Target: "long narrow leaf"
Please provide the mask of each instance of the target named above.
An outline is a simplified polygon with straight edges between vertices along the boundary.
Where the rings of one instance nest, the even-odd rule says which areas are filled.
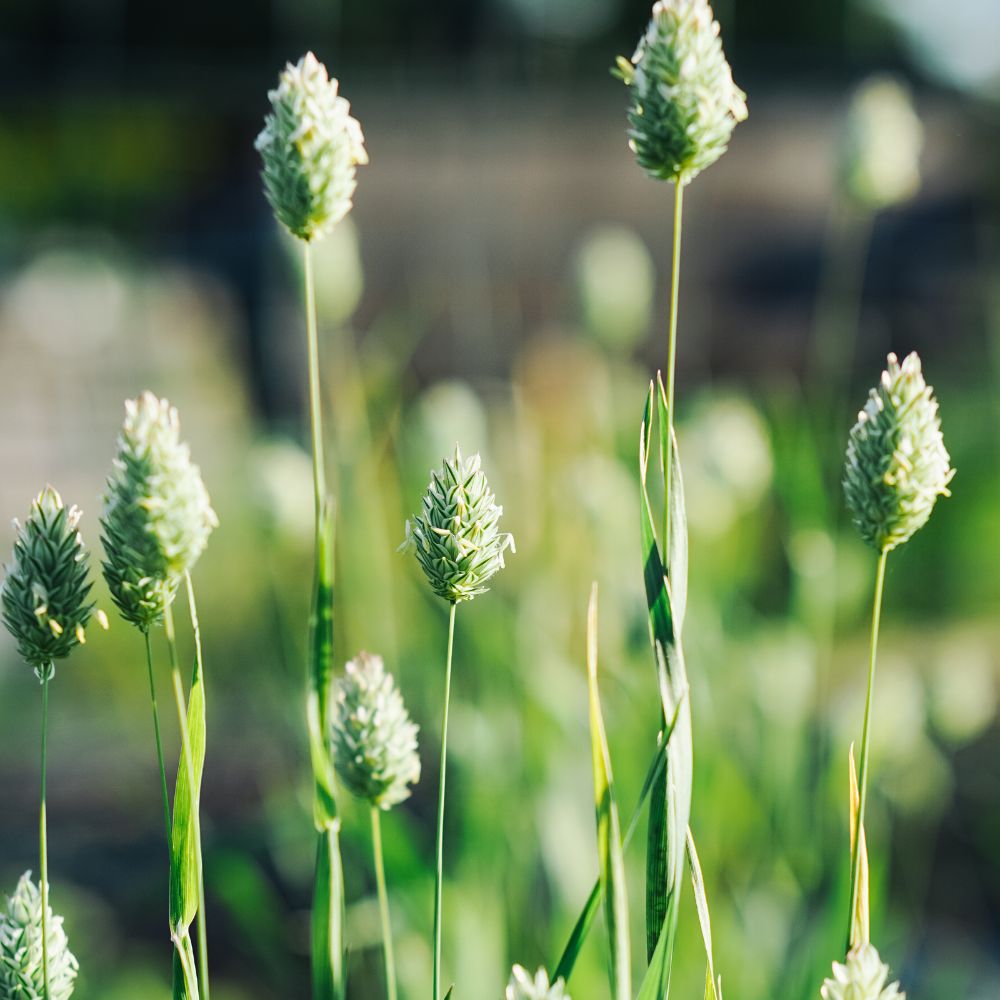
[[[346,964],[344,958],[344,891],[339,832],[340,827],[334,789],[334,775],[328,733],[328,703],[333,665],[334,516],[332,501],[328,498],[322,512],[317,538],[314,597],[311,616],[311,649],[307,688],[307,720],[311,759],[314,777],[314,822],[319,833],[312,916],[312,1000],[342,1000],[346,991]]]
[[[692,769],[692,747],[690,709],[686,698],[687,678],[680,638],[678,606],[682,613],[686,604],[687,535],[683,492],[677,448],[672,449],[669,523],[671,527],[670,557],[677,562],[677,580],[671,579],[661,557],[647,484],[654,412],[658,418],[661,441],[670,433],[664,395],[650,383],[640,436],[640,523],[650,632],[664,721],[680,708],[676,730],[668,751],[666,774],[661,786],[652,791],[647,849],[646,895],[647,957],[657,965],[656,981],[661,990],[660,997],[667,996],[679,900],[682,889],[686,831],[690,812]],[[674,587],[680,600],[675,606]]]
[[[171,837],[170,896],[170,922],[172,934],[183,938],[198,912],[199,892],[198,861],[199,856],[197,811],[200,807],[200,792],[205,758],[206,738],[206,716],[204,687],[200,663],[196,658],[187,707],[187,721],[188,743],[191,755],[190,766],[186,756],[186,749],[182,749],[176,779]]]
[[[605,902],[605,913],[610,942],[610,972],[612,991],[615,1000],[631,1000],[630,946],[627,896],[619,816],[614,794],[611,761],[599,698],[598,683],[597,584],[593,585],[588,611],[587,640],[587,656],[591,741],[600,870]]]
[[[552,978],[556,981],[561,978],[568,983],[580,952],[598,911],[603,895],[601,880],[599,875],[583,908],[574,926]],[[629,846],[636,829],[643,809],[652,789],[657,786],[664,769],[667,749],[677,720],[677,711],[674,717],[665,733],[660,734],[654,755],[647,770],[639,796],[623,838],[623,850]]]
[[[706,982],[706,1000],[721,1000],[721,986],[717,989],[710,915],[703,874],[693,835],[689,827],[687,833],[687,849],[694,895],[707,959]]]

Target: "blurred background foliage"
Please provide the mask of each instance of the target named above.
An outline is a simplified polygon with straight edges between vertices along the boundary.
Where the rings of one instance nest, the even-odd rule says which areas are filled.
[[[176,402],[223,523],[196,572],[207,657],[210,737],[204,809],[215,988],[220,1000],[307,996],[307,911],[313,851],[301,700],[311,537],[298,258],[270,221],[252,146],[278,68],[310,47],[329,64],[364,126],[373,163],[360,172],[355,213],[320,250],[318,268],[325,376],[339,506],[338,661],[365,647],[385,656],[422,728],[423,783],[384,823],[403,993],[417,997],[429,982],[433,831],[444,609],[396,547],[433,465],[455,445],[480,451],[519,547],[493,591],[463,612],[457,641],[446,889],[446,974],[464,998],[498,997],[512,961],[552,964],[596,874],[582,649],[584,606],[591,579],[600,581],[605,709],[623,809],[628,814],[655,736],[656,712],[640,576],[635,462],[646,379],[664,359],[670,192],[642,177],[624,144],[624,94],[606,67],[632,48],[649,12],[640,0],[440,0],[432,4],[298,1],[145,5],[129,0],[13,0],[0,35],[0,515],[19,516],[46,480],[85,508],[84,535],[97,550],[99,501],[125,399],[148,387]],[[682,277],[679,430],[691,524],[691,598],[686,633],[697,743],[694,817],[727,995],[747,1000],[811,998],[841,945],[847,892],[846,749],[860,731],[872,558],[845,523],[837,480],[846,433],[888,351],[918,349],[937,392],[958,478],[928,528],[890,563],[869,825],[875,938],[914,1000],[1000,995],[1000,730],[997,725],[1000,565],[1000,233],[997,204],[1000,149],[1000,7],[990,0],[851,0],[718,0],[728,54],[752,108],[728,155],[690,190]],[[167,997],[165,862],[140,642],[120,623],[72,659],[54,685],[49,805],[52,884],[82,966],[79,1000]],[[911,86],[925,133],[918,192],[886,207],[859,197],[843,167],[851,90],[871,72],[894,72]],[[0,640],[0,876],[8,888],[35,860],[37,687],[5,635]],[[344,796],[352,997],[373,998],[382,988],[367,816]],[[682,925],[675,994],[697,996],[705,966],[692,909]],[[575,1000],[606,996],[602,943],[596,934],[571,984]],[[637,902],[642,851],[631,852]]]

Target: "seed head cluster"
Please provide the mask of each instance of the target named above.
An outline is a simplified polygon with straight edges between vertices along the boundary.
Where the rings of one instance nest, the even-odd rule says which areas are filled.
[[[368,162],[360,123],[350,114],[350,103],[338,93],[338,80],[329,78],[326,68],[310,51],[293,66],[290,62],[279,76],[279,86],[268,94],[272,108],[255,143],[262,159],[265,192],[277,218],[293,236],[308,242],[326,235],[351,210],[356,181],[356,167]]]
[[[421,767],[417,749],[418,727],[411,721],[391,674],[386,671],[381,657],[362,652],[346,664],[345,673],[337,685],[332,725],[332,738],[335,766],[341,780],[353,794],[377,807],[386,810],[408,798],[411,792],[410,786],[419,780]]]
[[[22,876],[15,891],[0,914],[0,1000],[69,1000],[73,992],[78,970],[77,960],[69,950],[62,917],[54,915],[49,907],[46,912],[47,942],[48,993],[45,989],[42,950],[42,903],[40,887],[32,881],[29,872]]]
[[[504,565],[504,553],[509,548],[514,551],[513,535],[499,531],[499,520],[503,512],[490,489],[478,453],[464,460],[457,446],[455,456],[431,472],[431,479],[423,499],[421,512],[407,522],[405,547],[412,547],[435,593],[454,604],[470,600],[488,590],[488,582]]]
[[[125,619],[145,631],[161,621],[166,607],[172,602],[185,573],[192,569],[218,522],[197,466],[191,462],[189,446],[181,441],[177,410],[166,401],[146,391],[138,399],[126,401],[126,416],[118,441],[118,450],[107,486],[101,523],[105,557],[103,571],[113,599]]]
[[[653,178],[686,184],[725,153],[733,128],[747,117],[746,95],[735,84],[720,41],[720,27],[707,0],[659,0],[653,7],[651,19],[631,60],[619,57],[617,71],[630,90],[631,103],[628,115],[630,144],[640,166]]]
[[[941,432],[937,401],[924,379],[918,354],[910,353],[900,365],[892,353],[878,385],[872,391],[849,436],[844,475],[845,498],[853,520],[863,539],[879,552],[888,551],[905,542],[927,522],[939,496],[949,495],[948,485],[954,474]]]
[[[905,993],[901,992],[898,981],[886,986],[889,975],[888,965],[882,963],[877,950],[870,944],[862,944],[851,951],[845,964],[833,963],[833,976],[825,981],[821,989],[821,1000],[905,1000]]]
[[[19,653],[32,666],[41,680],[52,677],[55,661],[66,657],[77,644],[85,641],[85,630],[95,606],[89,599],[88,555],[78,528],[81,512],[75,507],[67,509],[57,491],[48,485],[33,502],[31,512],[23,525],[18,524],[11,563],[6,567],[2,591],[4,624],[17,641]]]
[[[505,993],[505,1000],[571,1000],[569,994],[565,992],[564,983],[562,979],[550,985],[547,972],[540,968],[533,978],[523,966],[515,965]]]

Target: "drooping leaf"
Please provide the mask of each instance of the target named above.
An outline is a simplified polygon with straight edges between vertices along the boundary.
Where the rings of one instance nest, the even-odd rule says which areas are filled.
[[[610,944],[610,976],[614,1000],[631,1000],[630,947],[627,894],[619,816],[614,791],[610,754],[601,709],[598,686],[597,584],[593,585],[588,611],[587,640],[587,657],[591,742],[601,886],[605,901],[605,912]]]
[[[686,696],[688,686],[674,598],[675,583],[682,611],[686,603],[687,534],[682,481],[676,443],[671,451],[671,488],[669,492],[670,555],[680,571],[675,582],[662,562],[647,484],[655,398],[661,441],[670,433],[664,394],[650,384],[640,435],[639,459],[641,512],[640,523],[650,633],[664,720],[670,719],[679,708],[678,721],[668,750],[666,774],[660,788],[654,788],[651,800],[647,846],[646,907],[647,955],[651,963],[656,960],[663,997],[668,989],[679,900],[682,889],[686,832],[690,812],[692,769],[692,745],[690,711]]]

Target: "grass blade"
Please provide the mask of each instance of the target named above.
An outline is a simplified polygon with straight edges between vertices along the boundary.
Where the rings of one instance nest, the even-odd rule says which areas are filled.
[[[865,832],[863,826],[860,831],[858,890],[854,924],[855,933],[851,941],[851,948],[863,943],[870,943],[869,865]],[[849,752],[850,790],[850,835],[851,853],[853,858],[858,830],[858,820],[860,805],[860,795],[854,755],[854,747],[852,742]]]
[[[659,421],[661,441],[670,433],[662,387],[658,390],[650,383],[640,436],[640,522],[651,645],[654,653],[664,721],[677,714],[677,724],[668,749],[666,776],[659,787],[654,787],[651,799],[647,850],[646,905],[647,957],[659,970],[655,978],[662,990],[660,997],[667,995],[680,892],[682,891],[686,833],[690,812],[692,772],[692,745],[690,711],[687,699],[687,680],[676,610],[686,607],[687,536],[682,483],[676,446],[671,449],[672,459],[669,522],[671,526],[670,557],[676,561],[677,579],[673,581],[661,558],[647,485],[654,407]],[[674,585],[679,599],[675,606]]]
[[[338,828],[331,828],[318,835],[315,883],[311,928],[312,942],[312,1000],[342,1000],[346,993],[343,939],[344,915],[344,887]]]
[[[587,640],[587,656],[591,741],[601,885],[603,890],[610,947],[610,973],[612,992],[615,1000],[631,1000],[630,947],[627,896],[619,816],[614,794],[611,761],[599,698],[598,681],[597,585],[593,584],[588,611]]]
[[[721,987],[717,990],[716,981],[710,914],[701,866],[692,832],[688,827],[687,836],[687,850],[691,873],[693,890],[707,959],[706,980],[706,1000],[721,1000]]]

